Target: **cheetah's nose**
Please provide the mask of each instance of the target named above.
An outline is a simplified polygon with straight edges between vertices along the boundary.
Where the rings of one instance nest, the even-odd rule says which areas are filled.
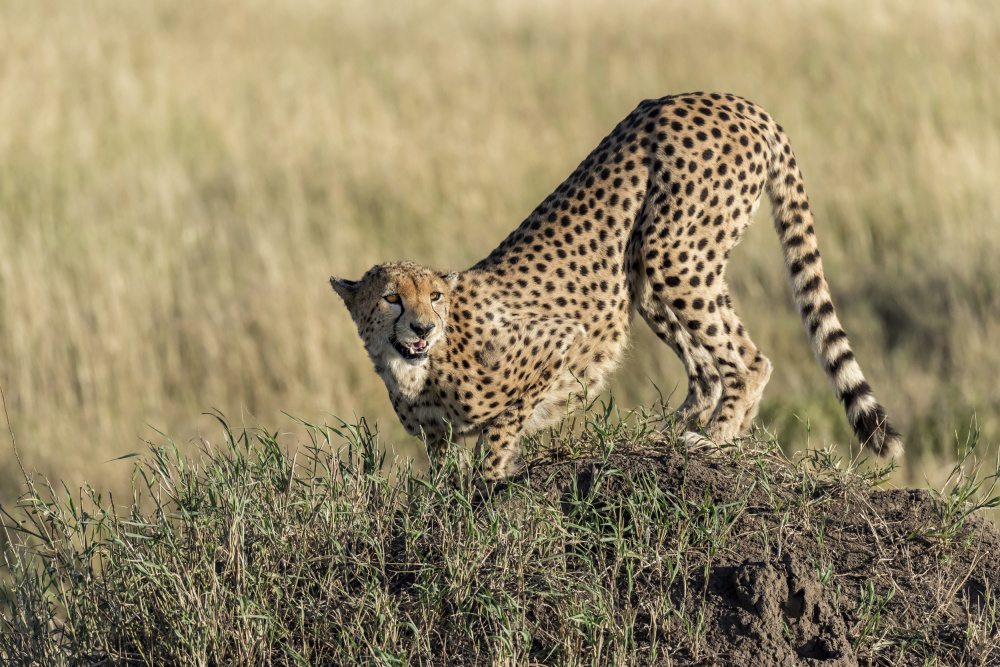
[[[411,323],[410,327],[416,334],[422,338],[426,338],[426,337],[435,327],[435,323],[428,323],[424,324],[420,323]]]

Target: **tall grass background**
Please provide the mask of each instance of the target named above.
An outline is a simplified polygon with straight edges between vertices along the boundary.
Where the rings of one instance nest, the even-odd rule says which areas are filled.
[[[416,454],[415,442],[402,433],[347,314],[325,281],[330,274],[356,278],[374,262],[405,258],[442,268],[466,268],[488,253],[642,99],[677,92],[718,89],[746,96],[768,109],[786,129],[802,166],[835,303],[871,383],[908,440],[902,480],[932,477],[954,458],[954,435],[976,414],[986,443],[1000,440],[1000,77],[1000,4],[983,0],[786,0],[603,2],[588,0],[421,1],[215,0],[200,3],[38,0],[0,0],[0,380],[25,466],[78,485],[84,478],[111,489],[126,486],[130,464],[106,462],[134,450],[157,428],[184,442],[216,430],[203,412],[215,407],[237,421],[284,424],[281,409],[318,422],[328,413],[376,418],[395,453]],[[776,366],[760,415],[791,447],[849,444],[846,421],[809,349],[785,282],[780,252],[765,209],[729,263],[729,282],[749,332]],[[649,403],[659,387],[679,404],[687,382],[673,356],[637,319],[631,355],[613,385],[621,404]],[[0,497],[8,501],[20,487],[8,444],[0,452]]]

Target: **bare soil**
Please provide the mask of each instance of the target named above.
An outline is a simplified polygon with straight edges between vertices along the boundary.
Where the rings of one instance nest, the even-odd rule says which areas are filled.
[[[655,660],[656,664],[745,665],[751,667],[807,665],[833,667],[874,664],[923,665],[927,648],[951,664],[987,664],[965,652],[963,639],[972,618],[981,616],[984,604],[1000,583],[996,562],[1000,547],[1000,535],[994,524],[974,514],[951,540],[923,536],[938,523],[930,493],[919,489],[875,490],[863,485],[824,484],[807,494],[805,505],[791,503],[787,512],[775,512],[776,485],[766,491],[758,478],[740,475],[730,462],[685,455],[681,448],[667,447],[661,450],[611,455],[607,461],[591,459],[537,466],[522,477],[534,491],[551,499],[568,499],[575,483],[578,497],[599,477],[606,497],[629,492],[625,479],[652,475],[660,488],[682,498],[724,504],[745,493],[749,501],[720,551],[703,557],[688,579],[675,582],[669,594],[691,611],[704,607],[708,655],[685,663],[682,656]],[[621,589],[616,594],[637,599],[663,594],[660,582],[637,573],[630,592]],[[890,598],[878,616],[858,603],[867,587],[882,599]],[[649,650],[649,619],[638,618],[636,644]],[[824,585],[819,578],[819,568],[832,564],[832,575]],[[624,475],[600,476],[601,468],[617,469]]]

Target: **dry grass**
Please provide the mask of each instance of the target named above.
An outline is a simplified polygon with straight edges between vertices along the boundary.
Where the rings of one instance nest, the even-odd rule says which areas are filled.
[[[635,2],[624,12],[595,1],[462,3],[336,2],[75,2],[2,0],[0,30],[0,377],[27,465],[75,482],[125,477],[128,468],[101,462],[137,449],[150,424],[184,441],[208,425],[191,417],[213,405],[236,419],[244,411],[271,422],[281,408],[321,420],[326,412],[377,417],[401,450],[413,444],[403,436],[346,314],[324,281],[331,272],[354,278],[376,261],[403,257],[443,267],[469,267],[513,228],[642,97],[713,88],[742,94],[765,106],[787,129],[804,169],[838,306],[871,383],[909,439],[911,474],[952,455],[950,434],[977,410],[987,443],[999,439],[1000,283],[994,259],[1000,252],[1000,86],[1000,5],[984,1],[866,2]],[[808,416],[812,444],[847,441],[846,423],[809,349],[785,287],[776,240],[764,218],[732,259],[731,282],[749,331],[777,366],[761,415],[790,442],[804,441]],[[684,385],[679,366],[640,323],[632,356],[615,389],[626,405],[653,399],[652,380],[667,391]],[[5,455],[0,482],[16,480]]]

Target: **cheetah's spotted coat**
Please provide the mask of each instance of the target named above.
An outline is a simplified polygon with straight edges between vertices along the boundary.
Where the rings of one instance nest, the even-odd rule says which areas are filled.
[[[560,421],[580,378],[592,392],[600,389],[626,349],[633,312],[638,311],[657,335],[679,355],[689,376],[688,394],[679,411],[690,429],[701,429],[716,442],[729,441],[750,426],[772,367],[748,336],[734,310],[724,278],[725,261],[750,222],[765,190],[769,196],[791,288],[816,356],[828,374],[858,439],[880,455],[898,455],[903,445],[866,382],[834,310],[816,242],[812,216],[799,169],[783,130],[760,107],[733,95],[694,93],[644,101],[486,258],[465,271],[445,275],[408,262],[377,264],[358,282],[331,278],[332,285],[344,300],[406,430],[434,445],[447,435],[449,423],[456,435],[476,433],[489,449],[486,476],[492,480],[514,470],[521,436]]]

